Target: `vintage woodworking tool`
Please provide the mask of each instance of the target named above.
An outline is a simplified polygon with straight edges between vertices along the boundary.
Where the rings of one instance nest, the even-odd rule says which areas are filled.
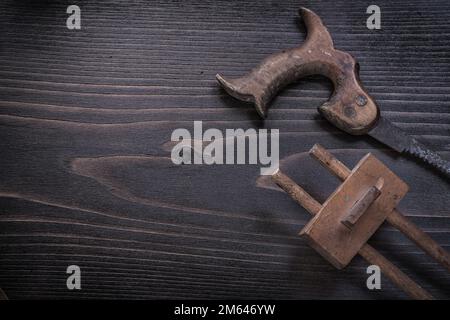
[[[377,105],[373,98],[366,92],[359,80],[359,66],[353,57],[348,53],[334,49],[331,36],[319,17],[313,12],[305,8],[301,8],[300,12],[308,32],[306,41],[302,46],[286,50],[268,57],[247,75],[237,79],[227,79],[218,74],[216,78],[226,91],[234,97],[243,101],[253,102],[260,116],[265,119],[269,103],[281,88],[301,77],[317,74],[327,76],[334,83],[334,92],[330,99],[317,109],[328,120],[343,131],[355,135],[368,134],[392,148],[398,152],[405,152],[415,156],[438,169],[450,178],[450,163],[439,155],[410,136],[381,116]]]
[[[450,271],[450,255],[426,234],[394,208],[408,191],[408,186],[379,160],[370,153],[363,157],[352,171],[317,143],[308,153],[344,182],[322,205],[318,202],[297,184],[279,170],[272,175],[272,179],[298,203],[314,216],[299,234],[306,238],[312,247],[334,266],[340,269],[348,265],[354,256],[359,254],[371,264],[378,265],[383,273],[394,283],[414,299],[432,299],[431,295],[385,258],[372,247],[366,243],[385,220],[399,230]]]

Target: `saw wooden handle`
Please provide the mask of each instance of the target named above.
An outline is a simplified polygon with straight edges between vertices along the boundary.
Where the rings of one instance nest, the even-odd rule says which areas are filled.
[[[346,132],[357,135],[367,133],[376,123],[379,117],[379,109],[377,105],[363,87],[359,79],[359,66],[353,57],[348,53],[334,49],[333,42],[327,29],[323,24],[319,16],[305,8],[301,8],[300,12],[308,32],[307,39],[302,46],[282,51],[268,57],[258,66],[245,76],[237,79],[228,79],[218,74],[216,78],[224,89],[232,96],[243,101],[253,102],[258,112],[262,117],[266,116],[269,103],[280,89],[300,78],[310,75],[318,74],[329,78],[334,83],[334,92],[329,100],[319,107],[319,111],[322,115],[339,128]]]

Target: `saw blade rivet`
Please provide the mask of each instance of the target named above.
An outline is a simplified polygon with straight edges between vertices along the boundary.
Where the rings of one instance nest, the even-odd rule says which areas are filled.
[[[367,103],[367,98],[363,95],[359,95],[358,97],[357,95],[356,101],[357,105],[361,107],[365,106]]]
[[[349,118],[354,118],[356,116],[356,112],[354,108],[351,106],[349,105],[344,107],[344,112],[345,116],[347,116]]]

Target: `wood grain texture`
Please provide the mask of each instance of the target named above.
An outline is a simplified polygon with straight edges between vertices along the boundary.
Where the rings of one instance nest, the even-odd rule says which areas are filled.
[[[175,128],[192,128],[194,120],[204,120],[204,128],[280,128],[281,169],[322,202],[340,182],[306,155],[308,150],[317,141],[351,167],[370,150],[411,186],[398,209],[449,251],[450,247],[450,183],[412,159],[398,156],[370,138],[353,137],[338,131],[317,115],[316,107],[328,99],[333,85],[319,76],[305,79],[287,88],[273,102],[268,120],[260,121],[252,106],[234,100],[219,88],[213,76],[219,72],[238,77],[248,71],[267,55],[303,42],[305,33],[296,13],[300,4],[317,12],[331,32],[336,48],[354,54],[361,66],[361,79],[368,92],[377,100],[385,117],[450,159],[450,3],[443,1],[376,1],[382,9],[382,30],[372,31],[365,28],[367,2],[259,1],[86,1],[82,3],[82,30],[72,32],[66,28],[66,1],[0,1],[0,286],[11,299],[66,298],[285,298],[405,298],[404,294],[384,278],[381,291],[367,291],[364,260],[356,258],[345,271],[337,271],[296,235],[310,216],[259,173],[258,166],[174,166],[170,160],[170,135]],[[392,227],[383,226],[369,242],[437,298],[450,298],[450,275]],[[66,290],[66,268],[73,263],[82,268],[82,291]]]

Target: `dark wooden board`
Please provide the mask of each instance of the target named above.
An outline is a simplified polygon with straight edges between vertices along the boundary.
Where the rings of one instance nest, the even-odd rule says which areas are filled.
[[[395,155],[373,139],[352,137],[340,132],[318,116],[315,108],[327,99],[333,89],[326,79],[315,77],[302,80],[283,91],[273,103],[268,120],[261,121],[251,106],[232,100],[217,86],[214,76],[219,72],[229,76],[241,76],[267,55],[301,43],[306,33],[296,14],[300,4],[317,12],[328,26],[337,48],[350,52],[360,61],[362,82],[379,103],[386,118],[450,158],[450,3],[446,1],[376,1],[382,10],[382,29],[374,31],[365,27],[367,1],[166,1],[81,1],[82,29],[74,32],[65,28],[67,1],[0,1],[0,286],[11,299],[66,298],[297,298],[406,298],[384,277],[381,291],[366,290],[366,263],[357,257],[346,270],[337,271],[296,236],[310,216],[284,194],[259,177],[258,166],[176,166],[171,163],[168,143],[174,128],[191,128],[194,120],[204,120],[204,127],[229,128],[280,128],[282,168],[323,202],[339,183],[305,154],[316,141],[332,151],[351,167],[368,151],[374,152],[410,185],[411,190],[398,208],[449,251],[450,247],[450,183],[412,159]],[[438,298],[450,298],[450,275],[398,232],[384,225],[370,242]],[[66,268],[73,263],[82,268],[82,291],[66,290]]]

